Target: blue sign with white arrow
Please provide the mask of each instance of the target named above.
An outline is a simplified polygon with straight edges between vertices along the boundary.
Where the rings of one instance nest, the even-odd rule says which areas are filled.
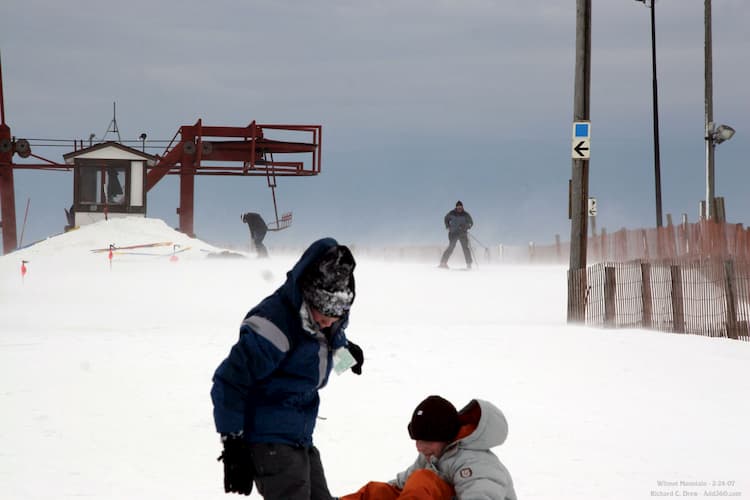
[[[572,154],[573,159],[585,160],[589,159],[590,153],[590,141],[591,123],[588,121],[578,121],[573,123]]]

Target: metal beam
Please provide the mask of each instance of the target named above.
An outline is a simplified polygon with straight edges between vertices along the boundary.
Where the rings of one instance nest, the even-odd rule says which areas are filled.
[[[14,189],[14,179],[12,161],[13,151],[10,127],[6,125],[5,120],[2,73],[2,64],[0,60],[0,219],[2,223],[3,253],[7,254],[17,248],[17,234]]]

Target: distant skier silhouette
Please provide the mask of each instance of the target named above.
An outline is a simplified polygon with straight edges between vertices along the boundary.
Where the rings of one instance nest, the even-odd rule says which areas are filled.
[[[259,257],[262,258],[268,257],[268,252],[266,247],[264,246],[263,241],[268,230],[268,226],[263,219],[258,213],[249,212],[242,215],[242,221],[248,225],[252,240]]]

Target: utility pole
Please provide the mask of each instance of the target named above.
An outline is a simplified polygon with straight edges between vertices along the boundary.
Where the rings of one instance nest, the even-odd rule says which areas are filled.
[[[568,277],[568,322],[585,322],[585,296],[586,284],[577,279],[582,273],[578,271],[586,269],[587,255],[587,226],[589,166],[588,156],[584,159],[577,158],[574,154],[572,162],[570,262]],[[574,91],[574,122],[588,121],[590,117],[591,24],[591,0],[576,0],[576,47]]]
[[[652,49],[652,80],[653,124],[654,148],[655,195],[656,211],[656,223],[657,227],[662,227],[662,200],[661,185],[660,162],[659,128],[658,111],[657,73],[656,62],[656,46],[655,23],[655,6],[656,0],[651,0],[651,27]]]
[[[704,62],[705,96],[705,137],[706,159],[706,191],[705,212],[707,221],[716,218],[715,210],[714,167],[714,143],[713,110],[712,57],[711,0],[705,0],[705,27]]]

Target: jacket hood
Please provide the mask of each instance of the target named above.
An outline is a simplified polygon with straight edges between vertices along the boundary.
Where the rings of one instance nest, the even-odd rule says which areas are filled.
[[[277,319],[282,322],[278,306],[280,302],[289,308],[289,312],[296,316],[302,306],[303,296],[298,282],[306,269],[332,247],[339,245],[334,238],[323,238],[312,243],[305,251],[291,270],[287,272],[286,281],[270,295],[249,311],[245,318],[258,314],[268,319]]]
[[[288,271],[286,280],[276,291],[250,310],[245,317],[246,319],[254,315],[259,315],[273,322],[283,331],[287,331],[285,325],[294,324],[301,324],[300,313],[303,302],[303,297],[300,285],[300,281],[307,268],[314,263],[330,249],[339,245],[335,239],[329,237],[320,239],[312,243],[304,252],[292,269]],[[331,332],[337,332],[345,327],[348,323],[349,311],[341,319],[331,327]],[[350,283],[352,291],[354,291],[354,278],[352,274]]]
[[[286,282],[277,290],[283,295],[292,303],[293,307],[297,310],[302,306],[303,298],[300,283],[301,279],[308,267],[319,259],[332,248],[340,245],[334,238],[327,237],[315,241],[307,248],[298,261],[287,274]],[[352,291],[355,291],[353,275],[350,284]]]
[[[478,399],[474,399],[459,412],[459,417],[463,432],[464,426],[477,426],[471,433],[458,439],[457,443],[459,447],[469,449],[489,449],[503,444],[508,437],[508,422],[500,409],[490,402]],[[464,433],[460,432],[459,437]]]

